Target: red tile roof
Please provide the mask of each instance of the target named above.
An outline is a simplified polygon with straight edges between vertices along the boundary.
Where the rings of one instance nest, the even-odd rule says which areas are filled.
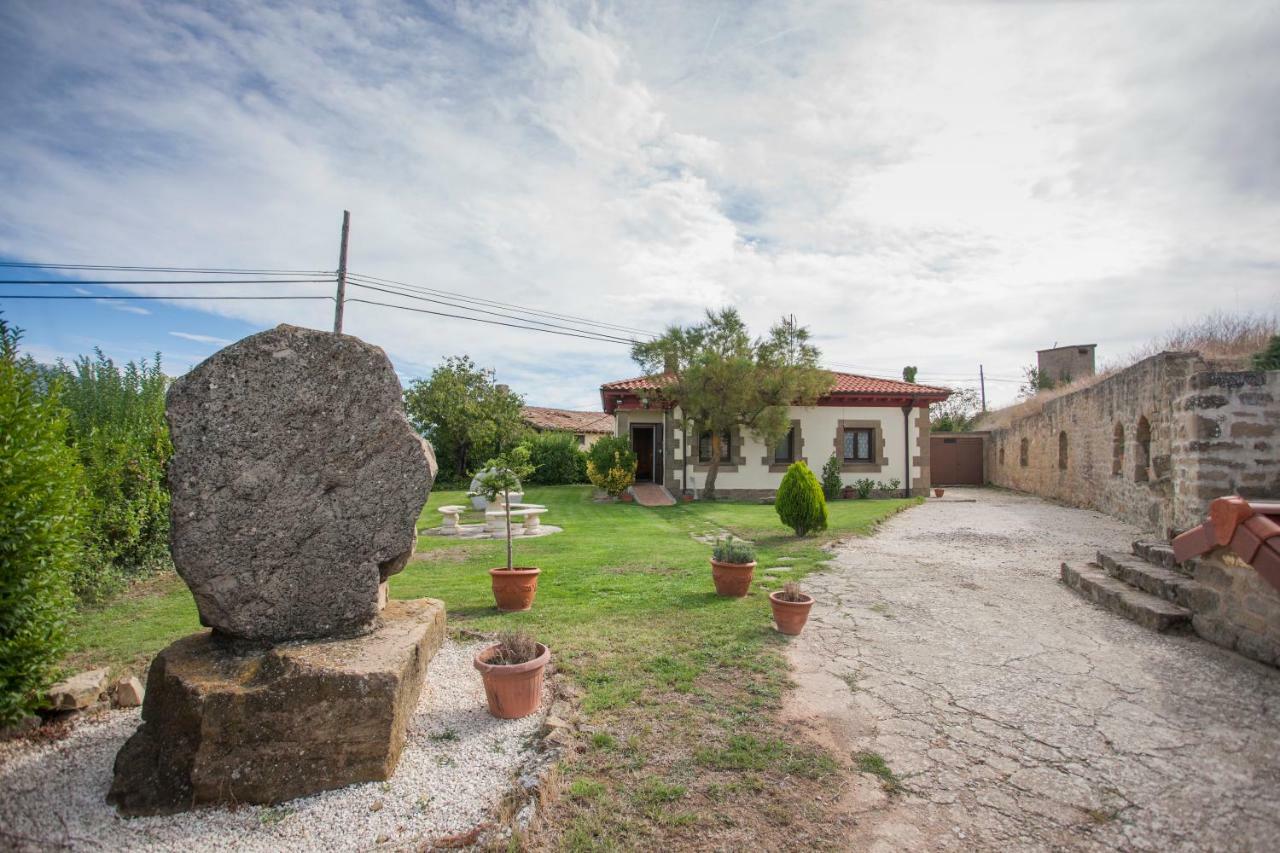
[[[522,408],[522,419],[536,429],[577,433],[613,433],[615,421],[613,415],[597,411],[587,412],[541,407],[527,406]]]
[[[884,394],[918,396],[950,395],[950,389],[940,387],[915,384],[897,380],[878,378],[834,371],[829,371],[834,378],[833,385],[828,394]],[[601,391],[625,391],[654,390],[673,381],[670,373],[656,376],[643,376],[606,383],[601,386]]]
[[[1280,589],[1280,502],[1252,501],[1236,496],[1217,498],[1210,505],[1209,520],[1199,526],[1185,532],[1173,540],[1174,555],[1179,562],[1208,553],[1220,547],[1229,548],[1250,565],[1276,589]]]

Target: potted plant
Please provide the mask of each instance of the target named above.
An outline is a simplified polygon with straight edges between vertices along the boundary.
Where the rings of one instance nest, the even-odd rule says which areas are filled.
[[[841,499],[848,500],[853,498],[855,491],[852,485],[845,485],[841,491]]]
[[[787,582],[782,590],[771,593],[769,597],[776,628],[780,633],[791,635],[800,634],[806,622],[814,600],[811,596],[803,592],[797,582]]]
[[[515,719],[527,716],[540,707],[545,668],[550,659],[549,649],[543,644],[536,642],[525,633],[502,633],[498,642],[480,651],[474,659],[474,666],[481,674],[489,710],[493,716],[503,719]]]
[[[753,572],[756,565],[754,548],[751,543],[731,537],[719,538],[715,544],[711,561],[713,579],[717,594],[722,596],[741,597],[747,595],[753,578]]]
[[[476,475],[477,488],[471,493],[483,495],[490,503],[501,497],[505,512],[506,566],[489,569],[495,602],[499,611],[510,612],[525,611],[531,608],[536,591],[540,569],[535,567],[515,567],[513,561],[510,494],[520,487],[520,480],[533,473],[535,467],[530,464],[530,452],[526,446],[518,446],[487,462],[484,469]]]
[[[943,497],[945,490],[942,488],[933,488],[934,497],[939,498]]]

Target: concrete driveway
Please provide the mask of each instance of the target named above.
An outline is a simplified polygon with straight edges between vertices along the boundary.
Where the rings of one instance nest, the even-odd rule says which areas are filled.
[[[1191,636],[1160,636],[1086,602],[1057,581],[1062,560],[1086,561],[1100,548],[1125,550],[1143,532],[1106,516],[1000,491],[948,489],[945,501],[931,501],[889,520],[875,536],[841,545],[830,571],[810,577],[804,586],[818,598],[807,628],[789,647],[799,686],[788,699],[788,713],[847,761],[852,780],[840,808],[856,821],[851,849],[1280,850],[1280,673]],[[869,768],[880,755],[901,785],[899,793],[870,773],[856,773],[858,755]]]

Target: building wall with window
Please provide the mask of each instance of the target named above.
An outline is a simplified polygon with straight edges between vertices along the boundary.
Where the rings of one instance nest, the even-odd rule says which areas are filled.
[[[1163,353],[1099,380],[1096,384],[1050,400],[1004,427],[992,428],[987,443],[986,471],[990,483],[1105,512],[1164,537],[1202,522],[1211,499],[1235,493],[1249,498],[1280,497],[1280,372],[1221,371],[1194,353]]]

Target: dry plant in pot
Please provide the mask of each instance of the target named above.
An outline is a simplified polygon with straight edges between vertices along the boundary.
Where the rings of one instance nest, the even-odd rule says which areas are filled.
[[[533,713],[540,707],[545,668],[550,659],[549,648],[522,632],[500,634],[498,642],[479,652],[474,659],[474,666],[481,673],[489,711],[493,716],[503,719],[517,719]]]
[[[742,597],[748,594],[756,564],[754,548],[751,543],[731,537],[718,538],[714,546],[711,561],[713,579],[717,594],[723,596]]]
[[[797,582],[787,582],[782,590],[771,593],[769,597],[776,628],[781,634],[796,635],[800,634],[806,622],[814,600],[811,596],[803,592]]]
[[[941,488],[934,488],[933,491],[935,497],[940,498],[944,496],[945,489]]]
[[[532,474],[535,468],[530,462],[530,452],[526,446],[519,446],[487,462],[483,470],[476,475],[477,488],[471,493],[482,495],[491,503],[501,498],[505,510],[506,566],[489,569],[496,607],[505,613],[531,610],[541,569],[535,567],[518,567],[513,564],[513,556],[510,495],[520,489],[520,480]]]

